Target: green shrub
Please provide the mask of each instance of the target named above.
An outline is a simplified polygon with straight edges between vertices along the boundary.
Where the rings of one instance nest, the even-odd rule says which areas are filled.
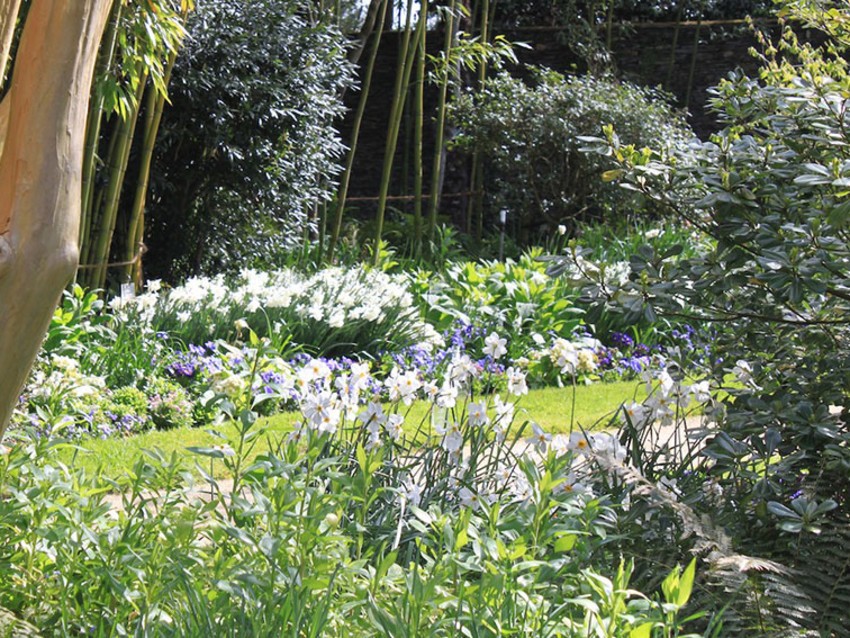
[[[110,398],[113,405],[117,408],[126,410],[129,413],[140,415],[144,415],[147,413],[148,405],[147,395],[136,387],[126,386],[112,391]]]
[[[682,147],[693,136],[682,116],[674,112],[661,93],[607,77],[563,76],[553,71],[536,69],[530,85],[503,72],[488,80],[483,90],[465,93],[451,105],[451,116],[459,132],[453,143],[457,149],[481,152],[486,160],[485,187],[488,210],[493,220],[500,209],[507,209],[509,222],[515,223],[520,239],[527,242],[564,224],[571,230],[578,220],[608,220],[648,214],[659,209],[641,195],[618,188],[602,174],[613,166],[607,158],[583,153],[581,136],[598,135],[604,125],[613,125],[624,144]]]
[[[304,11],[301,3],[290,0],[204,0],[190,14],[187,23],[188,36],[175,65],[169,89],[170,107],[165,110],[155,152],[146,225],[154,241],[145,261],[147,274],[175,281],[189,275],[273,263],[277,254],[301,242],[314,206],[332,197],[344,147],[333,124],[343,114],[342,93],[352,86],[353,68],[346,60],[346,39],[327,18],[329,13]]]
[[[412,276],[412,289],[419,307],[427,321],[439,331],[451,331],[457,324],[474,327],[482,339],[492,330],[509,341],[511,358],[525,356],[534,343],[534,334],[544,335],[550,333],[569,338],[581,322],[582,310],[574,305],[576,291],[566,279],[549,277],[545,272],[545,265],[536,259],[540,254],[537,250],[523,255],[518,261],[459,262],[448,265],[439,275],[422,270]]]
[[[778,44],[765,46],[759,78],[734,76],[717,87],[713,104],[727,126],[684,158],[664,152],[647,153],[624,143],[611,132],[592,144],[604,155],[618,158],[624,185],[660,202],[682,223],[698,227],[714,240],[709,252],[682,260],[676,250],[657,251],[643,246],[631,257],[629,279],[605,291],[594,285],[587,290],[603,309],[616,304],[648,316],[690,317],[694,322],[715,327],[714,356],[706,364],[703,392],[714,391],[716,403],[707,415],[709,429],[694,433],[705,447],[690,445],[672,464],[653,442],[652,415],[671,419],[670,394],[626,430],[632,461],[651,482],[676,481],[676,496],[730,534],[728,544],[749,557],[743,562],[719,567],[717,599],[733,590],[738,593],[728,603],[728,635],[777,634],[805,629],[822,636],[846,634],[850,570],[846,557],[850,539],[850,412],[850,203],[850,136],[845,121],[850,84],[846,54],[850,49],[850,17],[845,3],[819,1],[783,3],[785,11],[806,26],[823,30],[828,42],[822,47],[801,44],[789,28]],[[662,386],[676,387],[670,374]],[[676,413],[682,413],[682,401],[675,400]]]
[[[193,413],[193,403],[185,389],[176,382],[158,377],[148,381],[143,392],[147,395],[148,413],[156,428],[165,429],[184,427],[190,427],[194,424]]]

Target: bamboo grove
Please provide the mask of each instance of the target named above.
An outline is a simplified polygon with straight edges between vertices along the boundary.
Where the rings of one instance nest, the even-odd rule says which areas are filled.
[[[445,213],[447,147],[452,143],[446,108],[464,87],[482,91],[493,68],[516,62],[513,45],[498,33],[506,17],[527,10],[524,4],[507,0],[372,0],[365,6],[352,0],[315,0],[299,10],[308,20],[335,25],[347,42],[349,62],[358,65],[358,89],[351,102],[353,112],[335,197],[329,202],[318,204],[304,231],[304,244],[316,245],[319,262],[335,263],[347,221],[357,216],[368,235],[366,245],[374,263],[379,262],[389,208],[397,199],[405,202],[407,252],[414,258],[426,256]],[[80,238],[81,253],[77,281],[84,286],[100,290],[124,284],[142,285],[146,234],[146,203],[152,175],[152,159],[164,111],[169,108],[168,87],[175,61],[187,36],[195,0],[114,0],[99,54],[86,134]],[[380,167],[380,179],[366,221],[349,196],[357,162],[364,118],[369,108],[382,38],[388,31],[396,31],[398,47],[381,157],[368,158]],[[567,40],[581,40],[589,71],[604,63],[604,51],[610,49],[614,22],[623,18],[617,11],[628,10],[629,0],[569,0],[550,4],[559,11],[558,24]],[[463,201],[452,214],[453,224],[478,242],[485,233],[484,185],[485,163],[479,151],[469,155]],[[700,2],[675,2],[675,23],[692,18],[690,10]],[[392,193],[400,174],[404,174],[402,193]],[[537,11],[549,11],[547,3],[533,3]],[[426,110],[426,86],[432,98]]]

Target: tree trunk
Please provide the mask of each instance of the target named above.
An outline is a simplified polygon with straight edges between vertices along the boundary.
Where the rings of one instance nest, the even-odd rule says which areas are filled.
[[[78,259],[78,236],[80,212],[82,162],[88,100],[99,42],[110,10],[111,0],[32,0],[16,59],[11,87],[4,100],[9,102],[8,122],[2,133],[5,142],[0,160],[0,369],[0,435],[5,429],[64,286],[74,274]],[[15,2],[4,2],[0,7],[4,14],[14,9]]]

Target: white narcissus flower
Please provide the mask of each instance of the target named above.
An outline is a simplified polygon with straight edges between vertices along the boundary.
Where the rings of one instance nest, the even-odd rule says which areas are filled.
[[[365,451],[371,451],[381,446],[381,442],[380,431],[377,429],[370,429],[370,433],[364,446]]]
[[[440,389],[438,385],[434,382],[429,380],[422,383],[422,393],[426,399],[432,402],[436,402],[437,398],[439,395]]]
[[[440,446],[445,450],[451,453],[458,453],[463,445],[463,435],[457,423],[451,423],[445,428]]]
[[[481,500],[478,494],[466,487],[462,487],[458,492],[458,496],[461,507],[470,508],[477,510],[481,504]]]
[[[489,356],[496,360],[504,356],[507,352],[506,344],[507,342],[505,338],[500,337],[497,333],[494,332],[485,338],[485,345],[483,349],[484,354]]]
[[[361,363],[355,362],[350,365],[351,383],[352,387],[359,389],[362,389],[368,386],[371,376],[369,366],[367,363]]]
[[[363,424],[368,426],[373,423],[380,425],[386,420],[382,405],[376,401],[370,401],[366,406],[366,407],[357,417]]]
[[[619,462],[624,461],[626,456],[626,450],[615,435],[603,432],[593,435],[593,451],[600,456],[604,456]]]
[[[708,380],[704,380],[693,384],[689,387],[689,393],[693,398],[693,399],[699,403],[707,403],[711,398],[710,384]]]
[[[587,437],[583,432],[573,432],[569,437],[567,446],[569,450],[577,452],[581,454],[585,454],[589,452],[591,447],[590,442]]]
[[[302,402],[302,412],[313,428],[321,432],[327,432],[331,433],[335,432],[341,418],[341,411],[339,408],[339,399],[334,393],[326,391],[318,393],[311,393],[306,396]]]
[[[526,381],[526,375],[520,369],[510,366],[505,373],[507,378],[508,390],[512,395],[517,396],[528,394],[528,387]]]
[[[570,472],[564,480],[556,486],[555,491],[570,494],[579,494],[586,493],[588,490],[587,486],[580,482],[575,473]]]
[[[536,423],[532,421],[532,435],[528,440],[529,443],[535,447],[539,454],[545,454],[553,436],[544,430]]]
[[[474,427],[478,427],[483,426],[490,422],[487,413],[485,402],[481,401],[481,402],[469,404],[469,412],[468,416],[470,425]]]
[[[327,319],[328,327],[335,328],[340,328],[344,325],[345,319],[345,311],[339,308],[335,308],[330,314]]]
[[[423,487],[413,480],[414,479],[408,477],[402,484],[399,489],[399,495],[401,499],[413,506],[418,507],[421,502],[423,491]]]
[[[651,416],[650,410],[640,403],[634,401],[623,407],[624,413],[624,420],[633,426],[642,429],[647,423],[649,419],[646,417]]]
[[[387,419],[385,427],[389,436],[394,440],[400,440],[402,433],[402,426],[405,418],[399,414],[391,414]]]
[[[437,406],[444,409],[450,409],[455,407],[458,395],[458,387],[449,380],[446,380],[440,390],[436,400]]]
[[[212,449],[217,452],[219,452],[225,457],[231,457],[235,456],[235,450],[229,445],[216,445],[212,446]]]
[[[294,426],[292,431],[287,437],[287,441],[293,443],[297,443],[301,441],[306,434],[306,429],[303,422],[298,421]]]
[[[507,402],[503,402],[499,394],[495,394],[493,401],[493,404],[495,413],[496,421],[506,428],[511,423],[514,417],[514,412],[515,408],[514,404],[509,401]]]
[[[467,354],[454,356],[450,365],[448,375],[450,380],[455,383],[460,384],[466,381],[471,377],[476,377],[478,373],[478,368]]]

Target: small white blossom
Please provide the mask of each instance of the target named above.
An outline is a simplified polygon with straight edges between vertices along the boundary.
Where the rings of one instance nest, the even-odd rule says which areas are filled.
[[[485,345],[483,349],[484,354],[489,356],[496,360],[507,354],[506,339],[499,336],[497,333],[494,332],[485,338]]]
[[[538,453],[545,454],[552,439],[552,435],[543,430],[537,423],[531,422],[532,430],[532,435],[528,440],[529,443],[535,447]]]
[[[478,427],[486,425],[489,423],[489,417],[487,414],[486,405],[483,401],[476,403],[470,403],[468,408],[469,412],[468,416],[470,425],[474,427]]]
[[[512,395],[518,396],[528,394],[528,387],[526,381],[526,375],[520,370],[512,366],[507,369],[505,373],[507,378],[508,390]]]

